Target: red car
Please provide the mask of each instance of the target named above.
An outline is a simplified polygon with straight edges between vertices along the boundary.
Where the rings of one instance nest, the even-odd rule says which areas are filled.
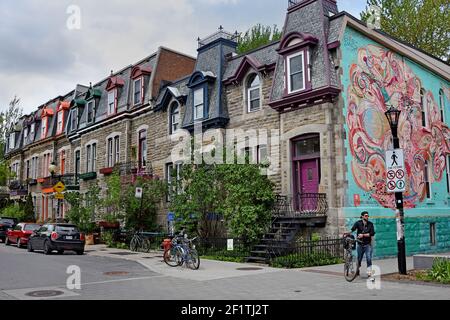
[[[29,237],[33,234],[34,231],[40,229],[41,225],[33,223],[19,223],[14,229],[7,231],[7,235],[5,241],[5,245],[16,244],[18,248],[19,248],[28,244]]]

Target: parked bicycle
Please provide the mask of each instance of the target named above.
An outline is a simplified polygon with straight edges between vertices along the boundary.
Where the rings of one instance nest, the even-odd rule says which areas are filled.
[[[135,252],[142,251],[148,253],[151,249],[151,243],[149,239],[145,237],[144,236],[142,231],[136,231],[133,236],[130,243],[130,250]]]
[[[175,236],[172,240],[171,247],[164,251],[164,260],[166,264],[172,267],[176,267],[181,266],[184,264],[191,269],[198,270],[200,266],[200,258],[198,253],[193,242],[198,238],[188,239],[187,235],[183,236]]]
[[[361,240],[357,239],[351,234],[348,233],[344,235],[343,241],[345,253],[344,260],[345,258],[344,271],[344,277],[348,282],[352,282],[359,274],[360,268],[357,257],[355,257],[353,253],[356,249],[356,244],[359,243],[361,244],[363,242]]]

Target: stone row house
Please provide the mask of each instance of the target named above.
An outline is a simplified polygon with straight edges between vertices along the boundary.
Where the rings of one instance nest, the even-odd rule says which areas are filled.
[[[264,172],[276,184],[276,190],[294,218],[301,220],[302,229],[335,236],[350,228],[362,211],[369,211],[377,231],[375,253],[378,257],[396,255],[395,196],[387,192],[385,151],[392,148],[392,135],[384,113],[391,105],[402,110],[399,128],[400,143],[405,152],[406,182],[405,200],[407,253],[448,250],[450,246],[450,128],[449,92],[450,68],[448,64],[390,36],[369,27],[346,12],[340,12],[335,0],[290,0],[288,5],[282,39],[241,55],[236,54],[237,43],[234,35],[222,30],[200,41],[196,60],[163,48],[154,55],[109,77],[94,86],[77,86],[73,92],[49,102],[19,122],[12,133],[6,155],[18,177],[12,196],[31,192],[35,200],[38,215],[44,219],[50,217],[53,190],[44,188],[49,162],[56,160],[61,173],[69,175],[68,184],[84,192],[93,178],[101,182],[116,163],[130,164],[134,168],[171,180],[171,173],[188,160],[191,137],[198,141],[204,156],[221,143],[256,162],[269,161],[270,167]],[[164,206],[159,217],[161,224],[167,223],[167,210]]]

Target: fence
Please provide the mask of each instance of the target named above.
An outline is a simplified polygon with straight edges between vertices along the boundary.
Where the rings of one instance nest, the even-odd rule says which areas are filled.
[[[268,256],[270,257],[271,263],[278,266],[291,267],[305,267],[322,265],[340,263],[344,256],[344,252],[343,243],[341,238],[327,238],[318,240],[298,241],[286,246],[281,246],[273,244],[268,244]]]

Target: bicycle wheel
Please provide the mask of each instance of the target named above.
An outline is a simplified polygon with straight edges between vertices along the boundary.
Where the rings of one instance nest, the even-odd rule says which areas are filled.
[[[130,243],[130,250],[136,252],[137,252],[140,244],[140,239],[137,237],[133,237]]]
[[[181,253],[178,247],[173,247],[170,249],[165,251],[164,254],[164,262],[168,265],[172,267],[177,267],[181,265],[180,262],[182,262]]]
[[[142,247],[141,247],[144,252],[146,253],[150,252],[151,248],[151,243],[149,239],[145,239],[142,243]]]
[[[344,271],[344,275],[345,279],[349,282],[351,282],[357,277],[358,273],[358,268],[356,260],[353,256],[351,252],[349,254],[347,251],[345,258]]]
[[[188,254],[189,256],[187,260],[187,264],[190,269],[194,270],[198,270],[200,266],[200,258],[197,251],[195,249],[191,249]]]

